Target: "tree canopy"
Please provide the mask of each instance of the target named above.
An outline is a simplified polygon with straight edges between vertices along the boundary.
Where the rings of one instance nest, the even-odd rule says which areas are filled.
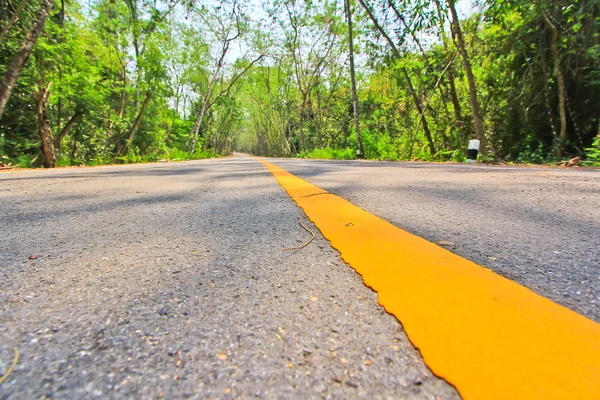
[[[463,160],[469,139],[481,140],[481,159],[511,162],[550,163],[578,156],[589,164],[600,163],[600,1],[440,0],[273,0],[262,2],[251,0],[89,0],[0,0],[0,165],[52,166],[201,158],[241,151],[259,155],[339,158],[352,159],[360,155],[375,159]]]

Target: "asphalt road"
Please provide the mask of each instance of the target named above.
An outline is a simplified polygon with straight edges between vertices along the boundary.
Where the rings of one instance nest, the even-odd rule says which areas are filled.
[[[375,294],[363,285],[360,277],[344,264],[256,158],[236,157],[194,162],[6,173],[0,175],[0,374],[10,366],[15,345],[21,354],[16,368],[0,388],[0,398],[201,398],[458,398],[456,391],[429,371],[395,319],[379,308]],[[446,240],[452,251],[478,262],[596,321],[600,321],[600,172],[400,163],[269,160],[293,173],[401,227],[432,241]],[[303,244],[311,236],[297,223],[301,219],[317,234],[314,242],[297,252],[283,249]]]
[[[0,373],[5,372],[12,360],[15,345],[21,354],[16,368],[0,388],[0,399],[65,398],[289,398],[458,398],[453,387],[431,374],[395,319],[378,306],[375,294],[363,285],[359,276],[343,262],[320,235],[308,246],[299,251],[283,250],[304,243],[311,237],[299,224],[300,219],[311,226],[264,166],[253,159],[233,158],[181,163],[10,173],[0,175]]]
[[[335,161],[275,160],[274,163],[324,189],[345,198],[354,204],[410,232],[436,243],[441,242],[450,250],[525,286],[544,296],[600,323],[600,170],[488,166],[481,165]]]

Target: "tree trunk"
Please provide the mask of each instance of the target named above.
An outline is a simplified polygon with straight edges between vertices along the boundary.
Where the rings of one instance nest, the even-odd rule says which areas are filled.
[[[466,132],[464,132],[464,124],[462,120],[460,103],[458,99],[455,83],[455,78],[453,65],[451,64],[448,69],[446,74],[448,79],[450,95],[454,110],[454,114],[455,122],[456,126],[458,126],[465,136],[464,139],[466,139]],[[444,21],[439,0],[435,0],[439,22],[442,41],[445,51],[448,52],[448,39],[445,32],[444,25]]]
[[[151,92],[148,90],[141,108],[129,132],[127,141],[125,142],[117,152],[117,154],[122,154],[132,143],[139,126],[144,115],[147,107],[151,98]]]
[[[197,141],[201,124],[208,105],[209,97],[210,93],[207,93],[207,96],[203,102],[201,108],[200,112],[194,123],[193,129],[190,134],[192,141],[189,148],[189,153],[192,154],[194,153],[197,143]]]
[[[188,137],[188,141],[191,137],[192,140],[189,149],[189,154],[194,154],[196,146],[200,128],[205,114],[209,107],[210,100],[216,79],[221,69],[222,65],[222,61],[227,51],[228,50],[224,50],[222,58],[219,62],[212,80],[209,83],[207,87],[207,92],[201,107],[200,112],[195,121],[193,128]],[[187,139],[184,147],[187,146]]]
[[[38,92],[34,92],[34,97],[36,101],[36,112],[38,119],[38,126],[41,143],[41,149],[44,159],[44,166],[47,168],[55,168],[55,161],[54,142],[51,131],[49,118],[47,112],[47,107],[51,83],[46,88],[40,87]]]
[[[139,105],[139,90],[142,78],[142,70],[143,68],[141,62],[140,38],[141,31],[139,21],[137,5],[137,0],[126,0],[125,2],[129,12],[133,49],[134,47],[135,62],[136,70],[134,100],[134,106],[136,109]]]
[[[65,7],[65,0],[61,0],[61,6],[60,23],[62,28],[64,29],[65,27],[65,18],[66,14]]]
[[[225,58],[229,50],[231,39],[226,38],[222,46],[221,55],[217,63],[212,79],[209,80],[207,86],[207,92],[204,98],[199,115],[196,119],[192,130],[186,141],[185,148],[191,136],[192,140],[189,149],[189,153],[193,154],[195,150],[200,128],[204,115],[208,109],[213,89],[224,63]]]
[[[75,124],[78,121],[83,117],[84,113],[83,111],[77,111],[69,120],[62,129],[54,141],[54,146],[56,150],[60,151],[62,146],[62,141],[67,135],[71,129]]]
[[[73,139],[71,155],[71,165],[74,165],[78,152],[78,143],[76,139],[74,137]]]
[[[454,112],[455,124],[462,130],[464,130],[464,124],[462,120],[460,104],[458,98],[455,83],[455,77],[454,72],[452,66],[447,70],[447,77],[449,85],[450,95],[453,106]]]
[[[126,66],[123,62],[119,54],[118,48],[115,48],[115,53],[117,56],[121,65],[122,73],[122,80],[123,86],[121,96],[121,100],[118,115],[119,121],[122,117],[125,109],[126,98],[127,78]],[[108,137],[107,142],[108,144],[108,140],[112,135],[112,131],[114,124],[114,120],[110,119],[107,135]]]
[[[163,140],[163,144],[164,142],[166,144],[172,130],[175,122],[179,114],[180,91],[180,80],[178,77],[177,81],[176,94],[176,98],[175,111],[173,114],[172,120],[170,124],[168,126],[167,131]]]
[[[365,158],[365,155],[362,137],[360,130],[359,119],[358,97],[357,93],[356,84],[354,60],[353,42],[352,21],[352,14],[349,0],[345,0],[345,5],[347,14],[348,30],[349,53],[350,69],[350,74],[352,89],[353,114],[355,127],[359,148],[359,158]]]
[[[487,152],[484,126],[477,97],[477,93],[475,79],[473,74],[469,56],[466,47],[463,35],[458,17],[455,6],[455,0],[447,0],[447,1],[452,17],[453,32],[456,38],[458,49],[461,54],[463,60],[463,64],[467,77],[469,88],[469,95],[475,128],[476,136],[480,143],[481,152],[485,154]]]
[[[560,127],[559,143],[557,145],[557,159],[561,161],[563,154],[564,146],[567,136],[567,122],[565,101],[566,97],[566,91],[563,73],[560,67],[560,59],[558,51],[558,28],[553,24],[544,11],[542,11],[544,21],[546,25],[550,30],[552,34],[551,48],[551,52],[553,60],[555,75],[558,86],[559,107]]]
[[[426,138],[428,142],[431,155],[435,155],[436,151],[435,146],[433,142],[431,133],[426,119],[424,115],[424,111],[421,104],[421,101],[413,87],[408,71],[403,67],[401,70],[406,82],[409,93],[413,99],[416,108],[420,116],[425,134]],[[389,36],[383,29],[372,12],[369,6],[365,2],[364,0],[358,0],[369,16],[374,25],[389,44],[395,56],[399,59],[401,58],[401,54],[391,38]]]
[[[304,128],[304,117],[306,108],[307,100],[307,94],[303,92],[303,98],[302,103],[300,109],[299,118],[299,122],[300,144],[300,152],[306,150],[305,140],[303,128]]]
[[[14,85],[18,79],[20,74],[23,69],[25,64],[28,59],[40,33],[43,29],[53,4],[55,0],[41,0],[40,8],[36,14],[35,18],[31,25],[29,30],[22,41],[20,47],[8,66],[5,77],[0,83],[0,120],[2,116]]]

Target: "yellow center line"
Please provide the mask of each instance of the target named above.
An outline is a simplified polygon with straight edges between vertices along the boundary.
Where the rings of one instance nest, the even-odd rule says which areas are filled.
[[[600,325],[535,293],[528,289],[489,270],[391,224],[334,195],[319,195],[327,192],[289,173],[278,166],[262,161],[291,197],[340,253],[343,260],[362,276],[365,284],[377,292],[380,304],[400,321],[412,343],[419,349],[427,365],[435,374],[451,383],[465,399],[587,399],[600,398]]]

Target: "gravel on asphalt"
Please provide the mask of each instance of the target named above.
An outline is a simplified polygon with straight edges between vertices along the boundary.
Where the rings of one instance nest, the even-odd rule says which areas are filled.
[[[400,324],[377,304],[377,295],[364,286],[359,276],[341,260],[261,164],[253,159],[237,157],[193,162],[10,173],[0,175],[0,375],[11,365],[15,345],[20,353],[19,364],[0,388],[0,399],[61,398],[360,398],[453,399],[459,396],[450,385],[432,375],[403,332]],[[311,236],[298,224],[301,219],[316,235],[316,240],[300,251],[283,251],[306,242]],[[382,213],[383,203],[366,203],[369,193],[350,192],[352,197]],[[432,229],[438,208],[424,220],[424,232]],[[333,171],[334,186],[347,181],[343,173]],[[363,170],[349,169],[350,179],[358,178]],[[310,181],[319,181],[326,175],[314,175]]]

